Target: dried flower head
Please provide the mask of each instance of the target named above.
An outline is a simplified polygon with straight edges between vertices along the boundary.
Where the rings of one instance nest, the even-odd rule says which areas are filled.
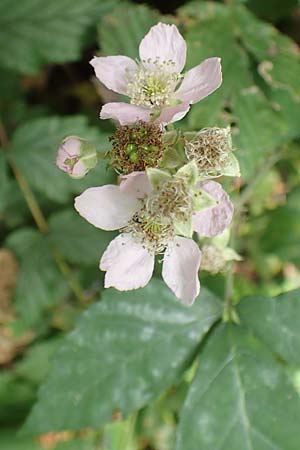
[[[214,127],[212,128],[205,128],[196,134],[195,138],[185,143],[185,152],[189,161],[194,160],[196,163],[201,176],[207,178],[217,177],[222,175],[237,176],[239,175],[239,168],[238,163],[232,152],[232,144],[230,128],[220,128]]]
[[[107,155],[110,157],[110,163],[119,174],[128,174],[135,171],[143,171],[148,167],[158,167],[161,161],[167,146],[163,141],[163,133],[160,127],[156,124],[139,121],[136,124],[117,127],[115,134],[109,138],[112,143],[112,148]]]

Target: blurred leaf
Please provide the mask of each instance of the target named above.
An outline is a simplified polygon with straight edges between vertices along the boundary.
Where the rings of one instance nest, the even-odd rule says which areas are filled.
[[[24,419],[30,407],[35,399],[35,388],[29,383],[23,381],[25,380],[16,378],[12,371],[2,370],[0,373],[0,423],[8,425],[19,422]],[[5,447],[0,447],[6,449]]]
[[[50,62],[55,63],[61,63],[74,60],[79,57],[83,42],[83,37],[89,26],[97,21],[110,4],[116,4],[109,0],[95,0],[53,0],[49,2],[42,0],[2,0],[0,6],[0,60],[1,66],[7,67],[20,73],[35,74],[43,64]]]
[[[299,83],[300,75],[300,53],[299,48],[294,41],[280,33],[276,28],[269,24],[258,19],[245,8],[237,8],[235,11],[237,22],[239,35],[248,51],[252,54],[259,64],[258,69],[258,73],[262,76],[266,83],[275,88],[283,88],[289,91],[300,101]]]
[[[292,12],[292,10],[298,6],[298,0],[285,0],[284,2],[281,0],[264,0],[263,2],[260,0],[235,0],[235,1],[246,4],[248,8],[258,15],[268,19],[275,20],[288,15]]]
[[[240,327],[223,325],[216,328],[206,344],[201,355],[200,365],[187,397],[181,416],[177,439],[176,450],[214,450],[218,449],[227,450],[269,450],[273,449],[298,450],[300,434],[298,425],[300,418],[300,400],[286,373],[284,366],[279,363],[259,340],[246,330]]]
[[[134,58],[138,57],[138,49],[140,41],[149,30],[150,27],[157,23],[158,19],[158,14],[145,5],[133,5],[123,1],[123,4],[116,8],[111,12],[104,16],[98,29],[99,35],[99,43],[102,53],[106,55],[125,55]]]
[[[14,297],[16,310],[24,322],[28,327],[36,325],[41,318],[55,305],[59,303],[69,291],[65,280],[58,270],[52,256],[47,238],[34,229],[24,228],[11,233],[6,241],[6,245],[13,250],[20,261],[20,275]]]
[[[0,219],[2,219],[2,215],[4,210],[6,206],[7,198],[7,194],[9,182],[7,170],[7,164],[2,150],[1,149],[0,158]]]
[[[113,290],[105,291],[101,302],[90,307],[83,315],[76,328],[66,339],[55,359],[49,378],[41,389],[39,399],[24,427],[26,432],[35,433],[51,430],[72,429],[79,429],[87,426],[96,427],[106,422],[112,421],[115,415],[126,416],[149,402],[170,385],[177,382],[191,360],[199,343],[205,334],[220,315],[220,304],[217,298],[203,289],[200,298],[192,308],[184,308],[161,281],[153,280],[145,289],[126,293],[120,293]]]
[[[275,299],[260,297],[251,297],[243,299],[238,306],[238,313],[243,325],[247,327],[274,353],[284,360],[291,364],[300,365],[300,331],[299,327],[300,309],[300,304],[299,299],[300,289],[283,294]]]
[[[65,173],[59,170],[55,164],[56,153],[61,142],[67,135],[77,135],[90,141],[95,143],[96,147],[102,149],[108,148],[107,135],[100,132],[97,128],[91,127],[87,124],[86,118],[78,116],[74,116],[66,118],[53,117],[33,120],[18,128],[13,137],[11,145],[10,156],[29,183],[31,187],[42,193],[50,199],[60,203],[69,201],[71,193],[79,193],[87,187],[105,184],[115,179],[114,173],[106,168],[106,164],[103,160],[99,161],[98,166],[93,170],[82,180],[73,180]]]
[[[17,437],[18,429],[9,429],[5,430],[0,430],[0,447],[4,450],[44,450],[44,448],[40,446],[37,442],[30,438],[23,438]]]
[[[190,130],[207,126],[222,126],[233,124],[233,142],[237,149],[237,156],[241,164],[242,177],[247,181],[254,176],[258,168],[268,155],[277,150],[282,143],[299,134],[299,127],[295,117],[300,110],[300,102],[298,105],[300,69],[299,48],[292,40],[278,32],[274,27],[261,21],[251,14],[246,8],[239,4],[227,6],[219,3],[194,1],[179,9],[179,19],[184,27],[188,48],[187,68],[193,67],[206,58],[219,55],[222,59],[223,83],[219,89],[206,99],[193,106],[185,122]],[[278,94],[279,88],[283,93],[283,98]],[[269,97],[262,92],[263,87]]]
[[[284,135],[287,131],[287,125],[282,119],[279,113],[274,110],[271,105],[255,85],[247,89],[240,91],[238,95],[233,95],[233,107],[238,129],[238,133],[233,135],[233,141],[236,147],[241,167],[241,173],[244,178],[249,179],[256,173],[257,168],[261,166],[265,161],[267,156],[275,150],[284,140]]]
[[[260,243],[261,249],[266,252],[275,254],[286,261],[300,262],[299,244],[300,240],[300,190],[298,187],[288,195],[286,204],[270,212],[267,217],[268,221],[268,224],[262,236]]]
[[[17,376],[27,380],[37,385],[43,381],[47,374],[50,366],[50,361],[53,355],[57,349],[59,344],[61,340],[58,336],[54,338],[51,338],[38,343],[33,344],[25,353],[22,360],[16,365],[14,372]]]
[[[50,228],[50,238],[51,240],[65,257],[69,262],[76,263],[83,265],[97,265],[102,254],[115,235],[115,233],[99,230],[80,217],[78,213],[74,210],[69,209],[52,215],[49,222]]]

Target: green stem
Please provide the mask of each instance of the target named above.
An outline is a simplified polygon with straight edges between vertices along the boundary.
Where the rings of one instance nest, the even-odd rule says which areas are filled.
[[[47,234],[49,231],[49,227],[45,217],[26,179],[12,160],[8,157],[8,162],[25,200],[39,231],[43,234]],[[57,248],[53,247],[52,250],[53,256],[58,267],[68,283],[75,296],[81,304],[86,302],[86,298],[80,285],[74,277],[70,268]],[[7,135],[2,121],[0,119],[0,142],[3,147],[7,147],[9,143]]]

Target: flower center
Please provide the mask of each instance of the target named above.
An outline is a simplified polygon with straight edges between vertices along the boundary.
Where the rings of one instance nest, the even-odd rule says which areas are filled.
[[[121,231],[130,233],[135,240],[143,245],[147,249],[150,254],[161,254],[167,246],[170,240],[174,240],[174,228],[172,223],[168,220],[160,222],[158,217],[153,216],[147,209],[148,208],[144,205],[133,217],[126,227]]]
[[[174,91],[178,83],[181,79],[182,75],[171,70],[175,63],[171,60],[160,62],[158,58],[153,61],[150,59],[139,64],[138,70],[132,75],[128,77],[129,81],[127,87],[127,94],[131,99],[131,103],[136,105],[155,108],[168,105],[171,95]],[[151,64],[151,68],[144,66],[143,63]]]
[[[74,167],[79,160],[79,157],[77,156],[73,156],[75,157],[72,157],[65,159],[64,163],[66,167],[67,170],[71,172],[74,168]]]
[[[147,209],[161,220],[167,218],[173,222],[174,220],[179,222],[188,220],[193,213],[194,201],[194,193],[188,188],[186,180],[183,178],[177,177],[173,177],[166,180],[160,185],[158,190],[154,192],[152,196],[147,199]]]
[[[167,180],[155,191],[147,198],[144,199],[141,209],[135,214],[129,223],[122,231],[131,234],[136,241],[140,243],[152,254],[161,254],[166,248],[169,242],[175,238],[174,221],[182,222],[190,219],[193,209],[193,196],[189,191],[186,183],[184,179],[174,177]]]

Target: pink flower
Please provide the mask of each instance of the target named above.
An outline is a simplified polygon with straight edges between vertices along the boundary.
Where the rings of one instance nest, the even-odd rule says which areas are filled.
[[[93,146],[82,139],[76,136],[70,136],[65,138],[61,145],[60,145],[56,159],[56,164],[58,168],[67,173],[73,178],[81,178],[85,176],[89,171],[91,169],[95,167],[97,163],[97,157],[96,150]]]
[[[168,195],[164,197],[164,193],[176,192],[176,199],[180,199],[182,178],[178,177],[173,183],[174,177],[166,176],[166,183],[172,182],[170,191],[162,191],[157,204],[157,188],[150,184],[149,177],[145,172],[135,172],[122,178],[121,186],[109,185],[89,188],[75,199],[75,207],[81,216],[96,227],[106,230],[115,230],[120,229],[121,234],[110,243],[103,255],[100,262],[100,269],[106,271],[105,280],[105,288],[114,287],[121,291],[136,289],[145,286],[151,279],[154,267],[155,254],[163,254],[162,275],[165,282],[177,297],[187,306],[192,305],[200,290],[198,275],[201,259],[201,251],[193,239],[179,235],[180,219],[177,228],[173,226],[179,216],[187,211],[194,223],[194,230],[205,236],[213,236],[223,231],[230,223],[233,212],[233,207],[228,197],[219,184],[213,181],[206,182],[201,186],[201,190],[206,192],[219,202],[214,206],[200,212],[190,211],[189,205],[194,205],[194,197],[189,204],[184,196],[185,206],[180,203],[168,204]],[[164,220],[165,210],[170,212],[169,220]],[[198,196],[200,191],[197,183]],[[194,231],[191,227],[191,236]]]
[[[100,118],[105,119],[115,119],[122,125],[133,123],[139,120],[148,121],[156,118],[158,122],[164,125],[179,120],[184,117],[189,110],[191,104],[198,102],[216,90],[221,84],[222,80],[220,58],[215,57],[204,60],[201,64],[188,71],[183,76],[181,73],[186,63],[186,43],[175,25],[168,25],[160,23],[151,28],[141,42],[139,47],[140,63],[128,57],[123,56],[93,57],[91,63],[99,80],[108,88],[116,92],[130,97],[130,104],[120,102],[108,103],[102,107]]]

